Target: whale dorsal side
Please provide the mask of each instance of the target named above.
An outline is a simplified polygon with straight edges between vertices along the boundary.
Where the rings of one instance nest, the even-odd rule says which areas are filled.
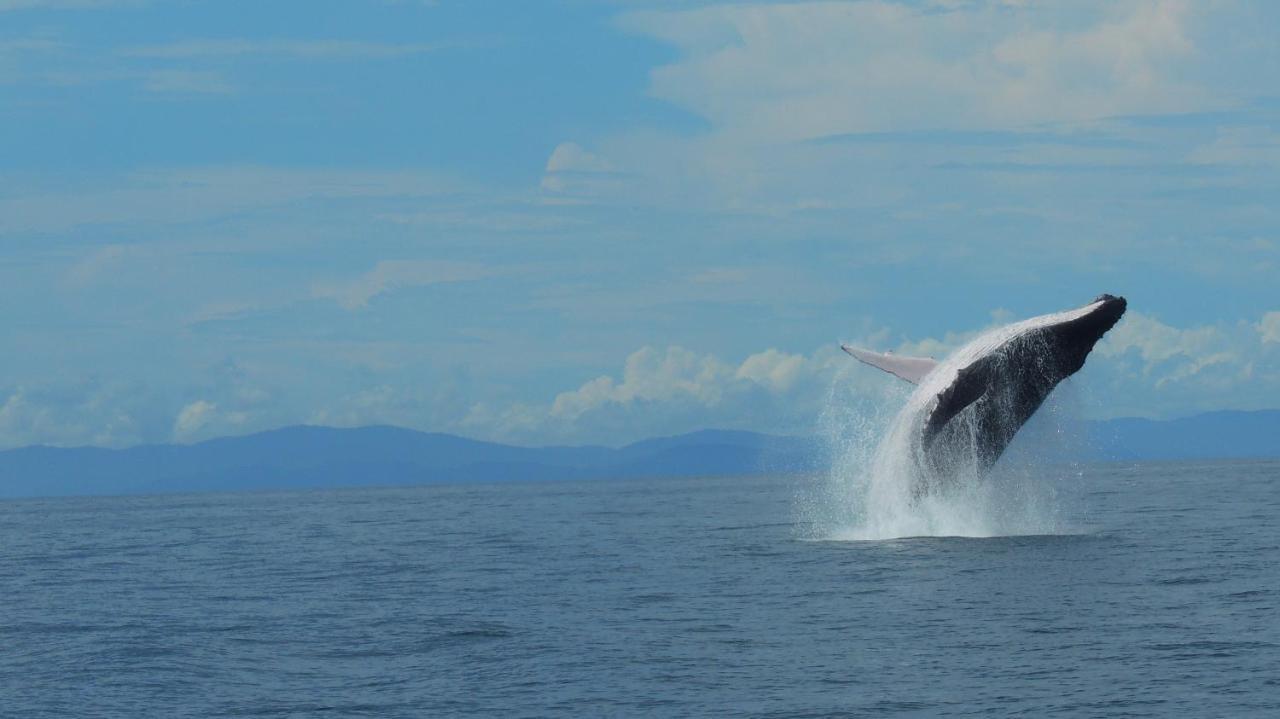
[[[841,345],[843,350],[860,361],[894,375],[913,384],[919,384],[920,380],[930,372],[938,365],[937,361],[930,358],[921,358],[897,355],[890,353],[878,353],[846,345]]]

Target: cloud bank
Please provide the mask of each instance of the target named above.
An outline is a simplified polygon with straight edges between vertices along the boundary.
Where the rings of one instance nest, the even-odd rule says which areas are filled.
[[[815,433],[822,418],[832,411],[892,412],[910,389],[905,383],[852,361],[833,343],[806,354],[770,348],[735,360],[678,346],[642,347],[627,355],[618,372],[600,375],[554,394],[545,403],[478,401],[455,382],[425,386],[378,381],[354,393],[316,394],[307,422],[343,426],[391,424],[518,443],[616,443],[713,427],[800,434]],[[1267,312],[1257,321],[1178,327],[1133,310],[1097,346],[1085,369],[1066,384],[1085,418],[1140,416],[1171,418],[1219,408],[1261,409],[1280,391],[1280,311]],[[115,384],[38,388],[14,387],[0,395],[0,446],[11,447],[32,443],[119,446],[146,441],[192,441],[288,424],[277,403],[280,397],[304,388],[280,388],[269,394],[243,366],[217,366],[190,391],[200,396],[167,410],[171,399]],[[890,334],[883,330],[848,341],[907,354],[942,357],[983,330],[979,329],[935,338],[889,340]]]

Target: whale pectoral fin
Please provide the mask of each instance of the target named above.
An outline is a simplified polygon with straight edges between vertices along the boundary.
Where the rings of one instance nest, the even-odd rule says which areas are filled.
[[[955,381],[937,396],[937,402],[925,423],[923,430],[923,440],[927,446],[947,423],[966,408],[981,398],[989,389],[989,362],[980,361],[958,371]]]
[[[929,358],[920,358],[873,352],[866,350],[845,345],[840,345],[844,351],[860,361],[894,375],[913,384],[919,384],[920,380],[935,368],[939,362]]]

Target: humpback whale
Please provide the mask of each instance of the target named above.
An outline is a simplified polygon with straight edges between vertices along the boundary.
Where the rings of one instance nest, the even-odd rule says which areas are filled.
[[[931,358],[907,357],[842,345],[842,349],[860,361],[890,373],[917,386],[890,429],[894,438],[906,438],[893,446],[910,448],[913,479],[911,492],[914,498],[944,489],[955,476],[970,468],[983,473],[992,467],[1021,428],[1060,382],[1081,369],[1093,346],[1117,323],[1127,308],[1126,299],[1105,293],[1081,308],[1035,317],[987,331],[939,362]]]

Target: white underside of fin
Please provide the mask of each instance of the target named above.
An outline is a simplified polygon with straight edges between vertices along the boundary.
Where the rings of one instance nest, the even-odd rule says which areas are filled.
[[[864,363],[890,373],[913,384],[917,384],[940,363],[930,358],[920,358],[896,355],[889,353],[878,353],[841,344],[842,349],[855,358]]]

